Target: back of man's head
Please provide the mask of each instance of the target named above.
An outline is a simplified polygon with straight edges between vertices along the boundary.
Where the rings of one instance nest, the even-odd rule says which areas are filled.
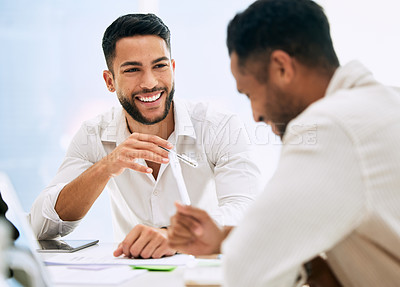
[[[119,40],[126,37],[130,37],[140,35],[154,35],[162,38],[165,42],[170,52],[171,52],[170,41],[170,31],[160,18],[153,14],[127,14],[116,19],[105,31],[102,42],[102,46],[108,69],[113,72],[112,66],[115,55],[116,43]]]
[[[317,67],[330,70],[338,67],[339,63],[331,40],[329,23],[323,10],[319,5],[310,0],[260,0],[255,2],[243,12],[236,15],[228,25],[227,44],[230,56],[234,52],[238,55],[241,65],[245,63],[248,59],[255,59],[259,56],[264,56],[264,59],[268,59],[271,52],[278,49],[284,51],[304,65],[313,68]]]

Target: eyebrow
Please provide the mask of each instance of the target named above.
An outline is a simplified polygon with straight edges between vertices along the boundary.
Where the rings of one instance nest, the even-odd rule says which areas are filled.
[[[121,67],[128,66],[142,66],[144,65],[140,62],[136,61],[128,61],[123,63],[119,66]],[[169,60],[169,58],[165,56],[158,58],[152,61],[151,64],[154,64],[160,62],[160,61]]]

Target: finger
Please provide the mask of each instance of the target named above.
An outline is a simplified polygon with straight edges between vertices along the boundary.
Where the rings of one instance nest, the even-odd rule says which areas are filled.
[[[152,169],[146,166],[133,162],[126,164],[126,168],[127,168],[143,173],[152,173],[153,171]]]
[[[141,257],[146,259],[151,257],[154,258],[153,255],[153,254],[163,243],[164,240],[166,243],[166,238],[164,238],[161,236],[156,236],[152,238],[148,243],[142,250],[140,254]]]
[[[140,133],[134,133],[129,137],[140,141],[143,141],[155,144],[157,146],[161,146],[165,148],[169,149],[173,148],[173,145],[169,142],[155,135],[144,134]]]
[[[196,239],[197,238],[192,236],[190,237],[173,236],[168,238],[168,245],[171,247],[175,248],[178,246],[184,246],[194,242]]]
[[[117,248],[113,253],[114,256],[117,257],[121,256],[123,253],[122,247],[121,243],[120,243]]]
[[[176,250],[172,249],[168,246],[168,242],[165,240],[156,248],[152,255],[152,258],[156,259],[160,258],[164,256],[168,256],[172,255],[176,253]]]
[[[190,233],[194,233],[195,235],[200,236],[203,234],[203,227],[201,222],[196,218],[191,215],[181,214],[183,213],[177,213],[176,216],[176,224],[177,224],[187,229]]]
[[[189,238],[193,237],[193,233],[190,227],[198,223],[191,222],[190,223],[191,219],[185,215],[179,214],[178,214],[174,216],[174,217],[171,221],[171,225],[169,229],[168,230],[168,237],[180,237]],[[196,228],[198,228],[197,225]]]
[[[142,225],[136,225],[128,234],[125,238],[120,244],[122,249],[122,253],[126,256],[130,257],[131,255],[130,249],[133,244],[137,241],[142,231]]]
[[[127,146],[121,151],[120,160],[121,160],[125,162],[133,162],[137,159],[142,159],[154,162],[161,164],[169,162],[168,152],[159,148],[163,152],[157,153],[151,150],[134,148],[132,147]]]
[[[139,150],[139,151],[143,150],[150,151],[155,154],[164,157],[168,157],[168,149],[165,148],[150,142],[139,141],[135,139],[129,139],[125,142],[125,146],[130,149],[135,150]]]
[[[182,237],[183,238],[192,238],[193,236],[193,232],[189,229],[182,225],[176,225],[168,231],[168,238]]]
[[[140,257],[142,253],[145,248],[151,241],[152,240],[151,237],[145,236],[142,232],[138,239],[134,242],[129,251],[131,256],[135,258],[136,258]]]
[[[175,204],[177,211],[177,212],[182,214],[189,215],[194,218],[201,222],[206,220],[210,218],[210,217],[207,212],[199,208],[197,208],[191,205],[184,205],[176,201],[174,204]]]
[[[163,237],[156,229],[148,226],[142,225],[137,225],[140,231],[139,235],[130,247],[129,251],[131,256],[135,257],[139,257],[146,246],[148,244],[155,238],[159,236]]]

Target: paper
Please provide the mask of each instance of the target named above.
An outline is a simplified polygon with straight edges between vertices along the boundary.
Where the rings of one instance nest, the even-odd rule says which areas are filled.
[[[214,267],[199,267],[189,268],[185,269],[184,276],[185,287],[198,286],[202,286],[215,287],[222,286],[223,280],[223,273],[221,267],[216,266]]]
[[[169,265],[180,266],[189,264],[192,261],[194,261],[194,257],[190,255],[182,254],[178,254],[171,256],[158,259],[135,259],[124,257],[114,257],[111,253],[110,255],[92,254],[66,253],[64,254],[60,254],[44,259],[45,265]]]
[[[105,268],[99,270],[95,269],[82,269],[74,267],[73,268],[66,266],[49,266],[45,268],[49,271],[53,283],[58,284],[81,284],[98,286],[101,285],[119,285],[123,283],[123,282],[147,272],[147,270],[133,270],[128,266],[116,266]]]
[[[189,196],[186,187],[183,177],[179,160],[178,159],[174,153],[169,153],[169,157],[170,161],[169,163],[173,174],[177,182],[177,185],[179,193],[181,198],[180,199],[183,205],[189,205],[191,204]]]

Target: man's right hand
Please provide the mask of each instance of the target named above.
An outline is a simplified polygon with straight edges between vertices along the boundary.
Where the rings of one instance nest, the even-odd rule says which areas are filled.
[[[120,243],[118,247],[113,254],[117,257],[123,255],[127,257],[142,258],[160,258],[164,256],[169,256],[174,255],[176,251],[168,246],[167,235],[167,229],[159,229],[147,226],[140,224],[138,224],[128,233],[124,240]]]
[[[206,211],[187,205],[182,205],[178,203],[175,203],[178,212],[171,218],[171,224],[168,228],[168,241],[169,246],[183,253],[198,255],[207,255],[220,253],[220,247],[227,234],[225,231],[227,229],[221,229],[207,213]]]
[[[157,136],[137,133],[133,133],[111,153],[90,167],[79,176],[64,187],[61,191],[56,202],[55,209],[61,219],[65,221],[75,221],[84,217],[103,190],[110,178],[119,175],[127,168],[140,172],[148,173],[152,173],[152,169],[137,163],[136,160],[141,158],[145,160],[157,163],[168,163],[168,151],[163,150],[160,146],[169,149],[173,147],[169,142]]]
[[[106,167],[106,172],[112,177],[119,175],[127,168],[144,173],[152,173],[152,169],[136,162],[137,159],[142,159],[160,164],[164,163],[168,163],[169,160],[167,151],[159,147],[160,146],[170,150],[173,147],[171,143],[157,136],[138,133],[132,133],[124,142],[119,145],[108,155],[98,162]]]

